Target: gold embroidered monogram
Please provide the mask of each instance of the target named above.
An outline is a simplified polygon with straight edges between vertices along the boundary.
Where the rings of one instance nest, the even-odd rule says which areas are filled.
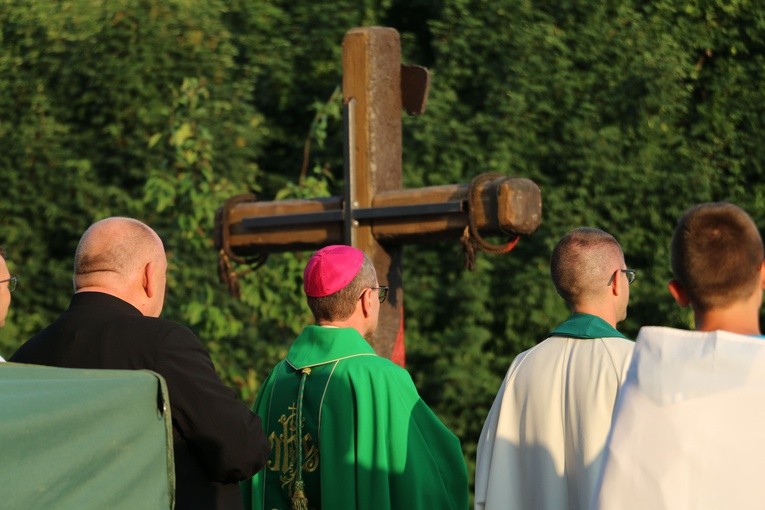
[[[273,455],[268,464],[268,469],[275,472],[279,472],[282,487],[289,487],[290,493],[295,480],[297,468],[296,464],[297,448],[296,405],[294,402],[288,409],[290,415],[282,415],[278,420],[281,430],[278,436],[276,430],[268,436],[271,446]],[[313,439],[310,433],[305,433],[302,439],[303,455],[303,472],[314,472],[319,466],[319,448],[313,443]]]

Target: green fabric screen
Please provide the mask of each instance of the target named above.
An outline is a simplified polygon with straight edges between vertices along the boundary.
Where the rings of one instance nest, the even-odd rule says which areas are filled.
[[[0,494],[1,508],[29,510],[34,509],[166,509],[174,507],[174,476],[170,406],[165,382],[158,374],[148,371],[66,369],[0,362]]]

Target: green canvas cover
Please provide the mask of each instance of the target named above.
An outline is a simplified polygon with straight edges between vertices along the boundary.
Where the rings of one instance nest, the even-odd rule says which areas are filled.
[[[170,407],[165,381],[157,373],[146,371],[67,369],[0,362],[0,495],[1,507],[11,509],[110,509],[172,509],[174,504],[174,474]]]

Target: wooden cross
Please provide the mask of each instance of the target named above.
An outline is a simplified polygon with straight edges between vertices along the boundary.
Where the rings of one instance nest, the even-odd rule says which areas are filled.
[[[314,249],[331,244],[347,244],[363,250],[374,262],[380,284],[390,286],[389,298],[381,308],[380,319],[373,346],[377,353],[404,365],[404,327],[403,288],[401,272],[403,244],[450,238],[468,239],[468,246],[482,243],[482,235],[505,234],[511,238],[511,242],[493,251],[509,251],[519,236],[534,233],[541,221],[541,193],[531,180],[491,174],[478,176],[471,185],[448,185],[406,190],[401,188],[402,146],[401,108],[415,115],[424,110],[429,84],[428,72],[420,67],[402,66],[398,31],[390,28],[368,27],[349,30],[343,41],[343,84],[345,139],[345,189],[342,197],[264,202],[234,197],[219,211],[216,220],[216,244],[223,257],[240,260],[269,253]]]

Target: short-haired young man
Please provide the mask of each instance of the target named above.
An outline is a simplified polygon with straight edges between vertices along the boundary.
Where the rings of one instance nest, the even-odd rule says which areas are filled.
[[[675,229],[671,245],[671,264],[674,276],[668,288],[679,305],[692,307],[696,331],[646,326],[640,331],[630,369],[615,411],[612,431],[607,445],[601,480],[596,489],[593,508],[606,510],[715,509],[760,509],[765,507],[765,485],[762,481],[765,465],[765,342],[760,335],[759,318],[765,276],[763,243],[755,223],[741,208],[729,203],[705,203],[685,211]]]
[[[626,268],[623,251],[616,239],[604,231],[593,228],[578,228],[564,236],[555,247],[551,259],[551,276],[556,289],[569,306],[572,315],[539,344],[517,356],[511,365],[484,425],[478,445],[475,492],[475,510],[587,510],[611,420],[612,410],[632,353],[633,343],[616,330],[616,324],[626,318],[630,283],[634,277],[634,271]]]

